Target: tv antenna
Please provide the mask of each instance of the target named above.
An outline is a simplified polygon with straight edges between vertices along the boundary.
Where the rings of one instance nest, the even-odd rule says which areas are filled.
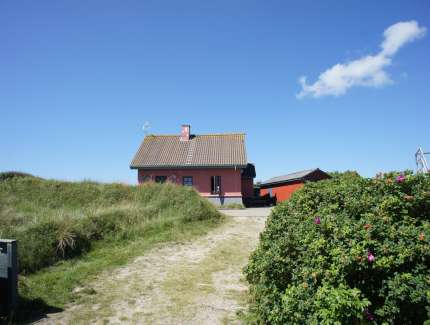
[[[430,152],[424,152],[420,146],[415,154],[415,157],[417,169],[417,173],[427,173],[430,171],[428,165],[425,155],[429,155],[430,153]]]
[[[146,120],[142,128],[144,132],[145,136],[149,135],[149,131],[151,127],[149,122],[147,121]]]

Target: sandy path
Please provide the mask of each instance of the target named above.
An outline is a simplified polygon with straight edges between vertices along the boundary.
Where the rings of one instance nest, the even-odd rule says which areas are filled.
[[[237,318],[237,312],[246,307],[246,298],[247,286],[243,279],[242,269],[250,253],[255,247],[270,209],[261,209],[230,210],[223,213],[233,216],[226,224],[191,242],[170,244],[153,249],[143,256],[137,258],[132,262],[109,273],[102,273],[94,283],[89,284],[85,291],[93,292],[81,304],[71,306],[61,313],[49,315],[38,323],[49,324],[85,324],[89,323],[108,324],[209,324],[241,323]]]

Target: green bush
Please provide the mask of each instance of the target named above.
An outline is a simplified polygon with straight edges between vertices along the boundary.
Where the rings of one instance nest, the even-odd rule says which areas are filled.
[[[253,302],[251,310],[257,322],[272,324],[362,324],[375,322],[379,324],[421,324],[430,318],[430,175],[413,175],[410,171],[403,174],[391,173],[371,179],[362,178],[355,173],[335,174],[332,179],[308,184],[301,190],[295,193],[290,200],[276,207],[268,220],[259,245],[251,256],[245,272],[251,287]]]
[[[172,228],[183,223],[204,220],[218,220],[220,216],[219,212],[193,189],[175,185],[170,183],[160,184],[151,183],[140,186],[131,186],[119,184],[102,184],[88,181],[80,182],[64,182],[22,176],[5,177],[0,183],[0,238],[18,238],[20,272],[24,274],[34,272],[43,267],[49,266],[61,260],[76,257],[90,250],[94,242],[102,240],[109,241],[132,240],[145,235],[148,231],[155,231],[168,227]]]

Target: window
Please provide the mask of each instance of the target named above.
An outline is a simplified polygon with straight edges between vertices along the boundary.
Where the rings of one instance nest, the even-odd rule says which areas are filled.
[[[193,177],[191,176],[184,176],[183,179],[183,185],[186,186],[193,186]]]
[[[211,193],[214,194],[220,194],[221,192],[221,176],[211,176]]]
[[[167,179],[167,176],[155,176],[155,182],[158,183],[165,183]]]
[[[142,177],[142,181],[143,183],[151,181],[151,177],[149,175],[145,175]]]

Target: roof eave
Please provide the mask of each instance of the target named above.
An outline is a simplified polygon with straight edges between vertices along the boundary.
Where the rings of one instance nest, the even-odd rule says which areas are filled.
[[[260,186],[265,186],[278,185],[291,183],[296,182],[305,182],[306,180],[306,178],[302,178],[297,178],[286,180],[274,182],[261,183]]]
[[[248,164],[242,165],[244,164],[233,164],[231,165],[163,165],[157,166],[159,165],[144,166],[134,165],[130,165],[130,169],[182,169],[195,169],[210,168],[214,169],[219,168],[246,168]]]

